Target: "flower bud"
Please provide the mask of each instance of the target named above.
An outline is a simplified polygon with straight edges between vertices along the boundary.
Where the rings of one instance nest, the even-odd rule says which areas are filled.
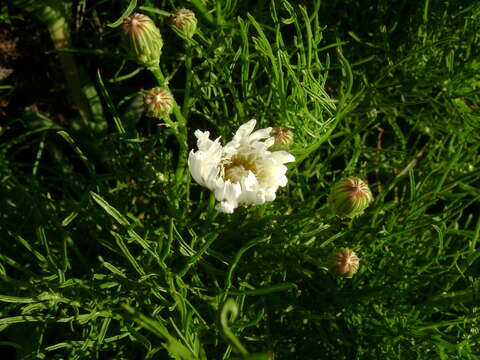
[[[361,215],[373,200],[373,197],[367,183],[358,178],[352,177],[354,178],[345,178],[336,183],[331,190],[328,200],[330,207],[335,214],[341,217],[346,217],[353,218],[359,215]]]
[[[136,13],[123,20],[122,28],[126,46],[131,57],[140,64],[150,68],[158,66],[163,44],[162,37],[159,30],[151,19],[147,16],[139,13]]]
[[[359,267],[360,260],[355,252],[347,248],[340,248],[331,254],[328,260],[328,267],[329,271],[333,276],[341,278],[352,278],[354,274],[358,271]]]
[[[172,15],[171,19],[171,23],[172,27],[176,28],[188,38],[192,38],[195,33],[197,24],[197,20],[194,12],[188,9],[183,8],[178,10]]]
[[[274,139],[274,146],[277,147],[282,147],[287,146],[293,143],[293,132],[284,127],[274,127],[271,132],[270,135],[275,138]]]
[[[145,94],[144,99],[144,103],[148,116],[160,119],[164,118],[172,113],[174,105],[174,97],[169,90],[162,88],[158,87],[150,90]]]

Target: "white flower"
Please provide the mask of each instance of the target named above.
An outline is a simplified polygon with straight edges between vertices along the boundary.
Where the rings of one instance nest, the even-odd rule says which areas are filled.
[[[295,161],[295,157],[285,151],[271,151],[267,150],[274,144],[274,139],[271,135],[271,128],[260,129],[252,133],[257,120],[250,120],[239,128],[231,141],[224,146],[219,143],[220,137],[213,141],[209,139],[209,132],[196,131],[198,151],[191,151],[189,155],[188,164],[191,173],[196,182],[214,192],[215,197],[219,202],[216,206],[217,210],[227,213],[233,213],[234,209],[241,205],[259,205],[275,199],[277,189],[281,186],[286,186],[288,180],[286,176],[287,167],[282,164]]]

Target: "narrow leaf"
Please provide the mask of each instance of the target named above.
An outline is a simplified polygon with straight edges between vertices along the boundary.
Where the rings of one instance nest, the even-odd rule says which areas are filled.
[[[109,27],[114,28],[115,28],[122,24],[123,20],[131,14],[134,10],[137,5],[137,0],[131,0],[127,8],[124,12],[119,19],[112,23],[106,25]]]
[[[118,133],[121,135],[125,134],[125,130],[123,126],[122,122],[118,114],[109,94],[104,84],[103,80],[101,76],[100,70],[98,70],[97,73],[97,81],[99,85],[101,93],[114,120]]]
[[[117,210],[113,207],[100,196],[94,192],[90,192],[90,194],[97,204],[98,204],[111,216],[120,224],[124,226],[129,226],[129,223],[127,219]]]
[[[115,234],[115,237],[117,244],[125,256],[130,262],[135,269],[140,275],[145,276],[146,274],[142,267],[141,267],[128,249],[124,242],[123,241],[120,235]]]

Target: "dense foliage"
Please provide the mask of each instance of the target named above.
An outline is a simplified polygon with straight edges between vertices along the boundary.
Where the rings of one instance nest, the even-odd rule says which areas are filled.
[[[272,1],[107,1],[11,0],[0,3],[0,350],[3,359],[480,359],[479,275],[480,207],[480,1],[335,0],[302,2]],[[254,117],[261,128],[280,125],[294,132],[294,142],[288,149],[297,159],[288,167],[288,186],[278,189],[276,201],[238,209],[232,214],[217,213],[213,194],[192,181],[186,162],[188,151],[196,148],[195,129],[206,130],[226,143],[239,126]],[[143,68],[127,54],[119,25],[133,11],[149,15],[164,37],[159,70]],[[356,176],[368,181],[374,200],[364,214],[351,220],[334,217],[326,203],[331,187],[344,176]],[[145,116],[143,98],[146,90],[168,85],[179,107],[164,121]],[[339,246],[353,249],[360,255],[360,271],[350,279],[336,279],[327,270],[328,255]],[[198,18],[196,33],[191,39],[169,26],[171,13],[183,6],[192,9]]]

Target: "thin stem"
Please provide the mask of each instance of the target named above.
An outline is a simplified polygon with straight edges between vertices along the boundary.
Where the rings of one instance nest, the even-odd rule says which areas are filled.
[[[215,21],[213,17],[205,6],[201,0],[190,0],[190,2],[196,9],[198,14],[207,22],[209,26],[214,26],[216,25]]]
[[[265,204],[260,205],[257,211],[257,218],[261,219],[262,218],[264,217],[267,205],[267,203],[263,203]]]
[[[210,193],[207,211],[205,219],[205,223],[207,224],[211,224],[218,213],[218,211],[215,211],[216,198],[215,197],[213,192],[211,193]]]
[[[187,133],[186,120],[182,113],[178,104],[174,105],[173,113],[176,117],[178,126],[176,130],[176,137],[180,147],[179,151],[179,155],[177,165],[175,176],[177,185],[182,183],[184,171],[187,165]]]
[[[157,80],[159,86],[168,88],[168,84],[166,83],[165,78],[161,70],[158,65],[158,67],[154,67],[150,68],[149,69]]]
[[[190,95],[192,80],[192,48],[191,43],[187,43],[186,46],[186,57],[185,61],[186,73],[185,90],[183,103],[182,108],[182,112],[185,117],[188,118],[189,106]]]
[[[238,312],[238,307],[233,299],[229,298],[225,303],[222,308],[220,312],[220,323],[223,334],[227,340],[243,357],[249,354],[248,352],[231,330],[229,324],[229,319],[231,323],[237,318]]]
[[[176,137],[180,147],[179,154],[175,176],[176,181],[177,185],[182,184],[183,178],[184,170],[187,164],[187,133],[186,120],[182,113],[180,108],[176,102],[175,103],[173,109],[173,114],[175,117],[177,122],[173,123],[167,119],[165,119],[167,123],[171,126],[174,132],[175,137]],[[149,69],[157,80],[159,86],[169,89],[168,84],[164,76],[159,67],[150,68]]]

